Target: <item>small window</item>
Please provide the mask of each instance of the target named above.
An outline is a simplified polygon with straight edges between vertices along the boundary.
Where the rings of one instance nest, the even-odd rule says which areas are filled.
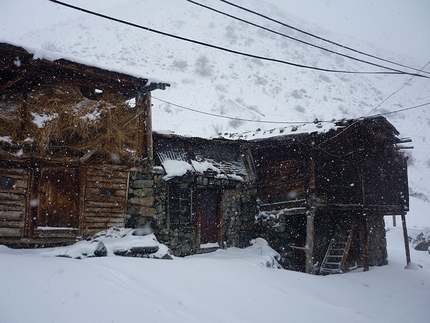
[[[101,188],[101,195],[105,197],[110,197],[114,195],[115,191],[115,189],[111,188]]]
[[[181,187],[178,185],[171,185],[169,193],[169,206],[170,224],[188,224],[192,222],[191,215],[191,198],[190,189],[187,187]]]
[[[14,179],[10,177],[6,177],[0,176],[0,188],[13,188],[14,183]]]

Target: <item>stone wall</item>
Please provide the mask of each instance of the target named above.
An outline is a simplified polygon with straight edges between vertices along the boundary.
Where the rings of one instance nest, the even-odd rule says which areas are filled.
[[[387,244],[386,239],[385,222],[383,216],[369,216],[367,220],[367,224],[369,232],[369,266],[378,266],[387,265],[388,263]]]
[[[168,183],[162,178],[165,174],[161,168],[154,168],[154,172],[134,172],[130,174],[128,206],[126,220],[126,227],[151,227],[159,241],[167,245],[176,256],[184,256],[201,252],[200,248],[198,222],[185,225],[170,225],[167,214],[168,206]],[[247,247],[251,239],[255,238],[254,223],[256,212],[256,190],[246,183],[229,179],[220,179],[194,174],[170,179],[173,183],[183,183],[192,189],[201,188],[218,188],[221,192],[221,247]]]

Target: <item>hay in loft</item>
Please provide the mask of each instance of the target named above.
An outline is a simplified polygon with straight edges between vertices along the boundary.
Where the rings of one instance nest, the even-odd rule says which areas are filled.
[[[32,138],[34,148],[41,154],[54,153],[65,153],[80,156],[91,150],[95,149],[99,155],[108,156],[114,154],[120,158],[131,158],[137,146],[137,139],[135,133],[137,119],[132,121],[136,112],[134,108],[130,107],[120,95],[105,94],[98,100],[85,98],[77,87],[59,84],[58,85],[40,86],[28,93],[25,102],[21,100],[19,107],[15,109],[13,117],[7,115],[0,110],[0,125],[9,125],[2,135],[9,135],[17,145],[24,145],[24,139]]]

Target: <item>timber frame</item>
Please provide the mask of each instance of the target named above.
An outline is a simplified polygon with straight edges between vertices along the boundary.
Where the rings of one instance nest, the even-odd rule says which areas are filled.
[[[399,139],[397,130],[382,116],[373,117],[335,122],[332,129],[326,132],[316,131],[312,133],[292,134],[253,141],[251,149],[257,172],[257,184],[260,212],[260,223],[264,228],[261,233],[275,248],[282,253],[289,268],[310,273],[326,273],[345,272],[348,268],[363,267],[366,271],[370,266],[387,264],[387,257],[384,224],[384,216],[399,215],[403,217],[409,209],[409,201],[406,156],[399,150],[405,140]],[[329,247],[332,240],[342,243],[342,247]],[[339,250],[339,255],[334,255],[333,248]],[[407,255],[409,250],[406,245]]]
[[[36,57],[41,53],[33,54],[30,50],[0,42],[0,243],[17,246],[44,246],[70,243],[112,226],[124,226],[128,196],[129,174],[132,169],[152,168],[151,91],[166,88],[169,84],[156,82],[63,59],[51,60]],[[36,125],[36,117],[50,117]],[[86,107],[88,114],[79,115]],[[90,127],[92,133],[81,132]],[[133,107],[128,103],[132,98],[135,103]],[[54,53],[43,53],[46,57]]]

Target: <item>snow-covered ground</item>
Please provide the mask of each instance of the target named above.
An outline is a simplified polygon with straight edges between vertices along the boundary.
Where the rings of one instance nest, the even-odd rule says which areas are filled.
[[[107,257],[74,259],[76,255],[94,252],[94,245],[82,243],[69,248],[29,250],[12,250],[0,245],[0,323],[35,322],[272,322],[430,322],[430,256],[428,252],[411,250],[412,264],[407,271],[400,218],[394,228],[391,217],[386,217],[389,265],[365,272],[358,270],[343,275],[315,276],[267,267],[273,258],[271,249],[259,240],[247,250],[230,249],[208,254],[170,260],[116,257],[110,252]],[[44,0],[0,0],[0,40],[51,52],[52,57],[75,57],[78,61],[172,83],[168,90],[154,92],[153,121],[155,130],[171,130],[178,134],[208,137],[224,133],[254,132],[258,127],[263,132],[277,127],[300,126],[306,121],[351,118],[404,109],[430,101],[430,83],[425,79],[394,75],[328,74],[233,55],[161,37],[142,30],[72,11]],[[327,68],[357,71],[375,69],[357,62],[323,52],[252,27],[179,0],[112,0],[100,2],[72,0],[67,2],[155,29],[249,53]],[[430,58],[417,55],[430,43],[417,35],[429,36],[425,0],[379,1],[378,5],[388,9],[370,16],[384,19],[369,35],[395,39],[397,35],[390,32],[389,18],[396,9],[400,16],[391,27],[399,32],[413,26],[418,33],[408,32],[411,43],[397,41],[404,49],[401,54],[377,47],[377,42],[370,43],[341,34],[347,29],[333,33],[302,17],[295,16],[294,6],[285,6],[285,1],[263,0],[236,0],[241,4],[274,18],[361,50],[419,68],[423,68]],[[386,115],[404,137],[412,137],[414,149],[408,150],[411,210],[406,217],[411,237],[430,231],[430,158],[428,152],[430,137],[430,119],[429,106]],[[294,37],[299,34],[230,8],[217,7]],[[127,235],[121,244],[141,243],[142,237]],[[353,22],[338,9],[331,20]],[[117,248],[118,240],[105,244],[109,252]],[[368,0],[362,13],[377,7]],[[344,7],[344,2],[326,1],[327,5]],[[215,117],[187,110],[183,107],[221,116]],[[221,1],[201,0],[205,4],[216,6]],[[331,12],[314,10],[318,17],[324,17]],[[323,43],[316,42],[331,49],[342,50]],[[412,39],[421,46],[414,50]],[[157,244],[151,237],[146,243]],[[417,14],[410,17],[413,7]],[[358,16],[358,21],[370,20]],[[228,117],[252,120],[242,121]]]
[[[33,322],[62,322],[66,323],[87,322],[188,322],[248,322],[372,322],[385,323],[404,322],[425,323],[430,321],[430,253],[411,249],[412,263],[410,269],[406,269],[402,227],[391,227],[392,219],[387,217],[387,232],[389,265],[381,267],[371,267],[369,272],[357,270],[342,275],[316,276],[273,268],[273,250],[259,239],[247,249],[232,248],[207,254],[169,260],[119,257],[109,253],[107,257],[76,259],[53,256],[68,253],[89,252],[85,244],[53,249],[15,250],[0,246],[0,322],[10,323]],[[122,246],[128,246],[140,238],[131,239],[128,235]],[[408,219],[413,226],[421,220]],[[122,245],[116,240],[116,246]]]

